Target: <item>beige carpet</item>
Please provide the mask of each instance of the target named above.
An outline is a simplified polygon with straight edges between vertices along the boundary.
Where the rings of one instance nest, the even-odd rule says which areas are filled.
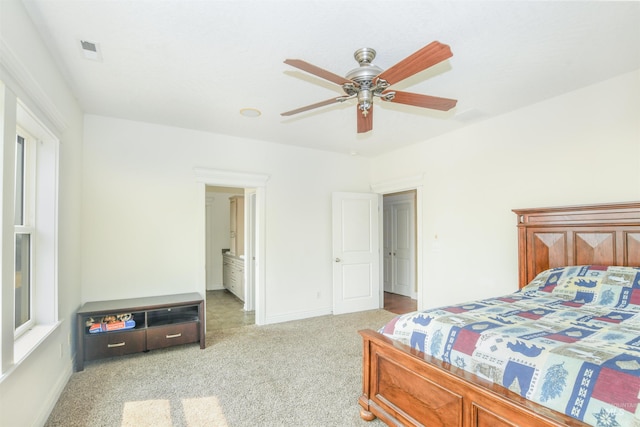
[[[207,332],[207,349],[201,350],[198,345],[188,345],[117,358],[88,362],[83,372],[74,373],[45,426],[191,426],[239,427],[244,426],[360,426],[379,427],[384,424],[378,420],[369,423],[360,419],[357,400],[361,392],[361,340],[356,330],[367,328],[377,329],[395,315],[382,309],[366,312],[335,316],[329,316],[265,326],[250,325],[222,331]]]

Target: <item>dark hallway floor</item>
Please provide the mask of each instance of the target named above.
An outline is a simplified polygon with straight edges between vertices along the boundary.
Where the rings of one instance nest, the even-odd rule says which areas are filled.
[[[413,311],[417,310],[417,301],[412,299],[409,297],[397,294],[390,293],[388,292],[384,292],[384,309],[391,312],[398,314],[404,314]]]

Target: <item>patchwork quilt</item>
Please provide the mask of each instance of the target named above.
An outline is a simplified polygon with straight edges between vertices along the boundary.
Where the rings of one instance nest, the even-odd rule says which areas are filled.
[[[389,322],[379,332],[421,351],[507,388],[528,399],[597,427],[640,426],[640,268],[627,267],[574,266],[547,270],[518,292],[500,297],[401,315]]]

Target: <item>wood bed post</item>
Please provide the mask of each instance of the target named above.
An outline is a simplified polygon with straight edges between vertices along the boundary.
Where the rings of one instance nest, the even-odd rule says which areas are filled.
[[[361,418],[366,421],[371,421],[377,417],[369,410],[370,380],[370,342],[364,330],[359,332],[363,339],[363,360],[362,367],[363,365],[362,376],[362,394],[359,399],[359,404],[361,405],[360,414]]]
[[[519,289],[527,284],[527,266],[526,247],[527,243],[526,238],[526,229],[524,226],[525,217],[517,212],[518,242],[518,279]]]

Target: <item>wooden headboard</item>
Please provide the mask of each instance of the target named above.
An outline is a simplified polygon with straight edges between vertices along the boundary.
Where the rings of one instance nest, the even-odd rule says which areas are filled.
[[[519,287],[525,286],[539,273],[550,268],[572,265],[585,265],[589,264],[604,265],[640,266],[640,202],[546,208],[514,209],[518,223],[518,241]]]

